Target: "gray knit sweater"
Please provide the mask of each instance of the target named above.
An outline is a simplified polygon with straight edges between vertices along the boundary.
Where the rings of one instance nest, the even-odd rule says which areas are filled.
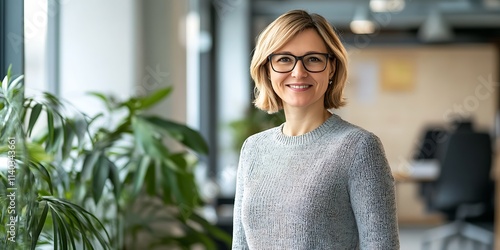
[[[241,151],[238,170],[234,212],[233,249],[245,249],[260,250],[271,249],[282,250],[299,249],[303,250],[324,249],[381,249],[386,250],[399,249],[399,243],[395,201],[394,182],[382,145],[375,135],[345,121],[335,114],[315,130],[299,136],[287,136],[282,133],[282,125],[251,136],[245,142]]]

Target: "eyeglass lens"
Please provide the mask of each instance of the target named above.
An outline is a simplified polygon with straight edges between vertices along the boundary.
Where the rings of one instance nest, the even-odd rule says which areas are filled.
[[[293,70],[296,65],[298,60],[302,60],[303,65],[307,71],[312,72],[320,72],[326,69],[327,61],[329,56],[325,54],[318,54],[314,53],[312,54],[308,54],[301,57],[297,57],[293,55],[287,54],[275,54],[271,56],[271,65],[274,71],[282,73],[289,72]]]

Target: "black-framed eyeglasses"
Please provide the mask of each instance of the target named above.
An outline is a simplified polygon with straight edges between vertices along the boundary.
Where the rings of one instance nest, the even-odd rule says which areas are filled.
[[[268,60],[270,63],[273,70],[278,73],[287,73],[292,71],[295,67],[298,61],[300,60],[307,71],[313,73],[318,73],[323,71],[326,69],[329,59],[334,57],[327,53],[309,53],[302,56],[296,56],[288,53],[278,53],[276,54],[271,54],[268,56]]]

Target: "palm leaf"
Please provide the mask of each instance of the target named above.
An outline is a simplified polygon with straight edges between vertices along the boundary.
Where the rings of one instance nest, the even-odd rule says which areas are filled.
[[[33,228],[34,229],[32,243],[31,248],[34,249],[35,249],[40,235],[45,224],[45,222],[49,209],[50,208],[46,205],[45,205],[41,215],[39,218],[37,225],[34,225]]]
[[[147,156],[141,157],[138,163],[137,170],[134,174],[134,178],[133,185],[132,193],[133,195],[137,195],[142,188],[144,183],[146,174],[151,164],[151,158]]]
[[[153,116],[142,116],[140,117],[152,125],[157,130],[162,131],[167,133],[174,138],[184,145],[198,153],[204,154],[208,154],[208,146],[203,138],[199,133],[188,127],[184,125],[174,122],[163,119],[159,117]]]
[[[105,156],[101,154],[96,163],[96,166],[94,166],[93,171],[92,183],[93,183],[92,187],[94,202],[98,203],[102,195],[106,180],[108,179],[110,170],[110,163],[109,159]]]
[[[138,104],[139,102],[138,109],[145,109],[149,108],[158,103],[158,102],[162,100],[170,94],[172,90],[172,87],[168,87],[157,90],[148,96],[145,97],[139,98],[137,100]]]
[[[34,126],[42,110],[43,106],[41,104],[37,104],[32,108],[31,113],[29,120],[27,131],[27,135],[30,136]]]
[[[52,217],[54,229],[54,238],[58,240],[59,246],[62,246],[62,249],[66,249],[70,246],[75,250],[79,239],[90,242],[92,238],[96,240],[101,249],[110,249],[109,243],[110,239],[108,234],[101,222],[93,215],[81,207],[72,203],[50,196],[43,196],[39,198],[41,202],[46,202]],[[105,233],[105,237],[101,236]],[[98,230],[99,228],[102,232]]]

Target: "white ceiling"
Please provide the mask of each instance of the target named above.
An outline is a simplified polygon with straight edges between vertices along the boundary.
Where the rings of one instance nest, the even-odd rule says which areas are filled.
[[[500,0],[485,0],[481,1],[473,0],[441,0],[437,1],[427,0],[406,0],[404,8],[401,12],[372,13],[372,18],[380,24],[385,29],[407,29],[418,28],[426,19],[431,9],[438,9],[444,19],[454,28],[500,28]],[[295,9],[303,9],[326,16],[337,28],[347,28],[353,17],[355,10],[360,4],[364,4],[368,5],[370,1],[332,0],[257,0],[252,2],[252,13],[253,17],[268,18],[270,21],[288,10]]]
[[[404,8],[399,12],[370,12],[370,17],[377,27],[377,36],[371,36],[372,42],[381,44],[392,43],[447,42],[463,43],[478,42],[487,42],[500,43],[500,0],[375,0],[371,1],[404,1]],[[327,18],[344,37],[348,41],[356,38],[349,28],[350,23],[353,19],[355,11],[362,5],[367,10],[371,0],[360,0],[356,1],[348,0],[255,0],[250,2],[255,32],[264,27],[275,18],[289,10],[296,9],[303,9],[313,13],[317,13]],[[443,23],[430,22],[429,16],[431,12],[435,12],[439,13],[439,18]],[[432,39],[428,34],[426,39],[422,34],[431,32],[439,36]],[[425,21],[429,20],[426,32],[421,32]],[[447,27],[447,31],[437,30],[438,27]],[[447,34],[444,39],[440,38],[441,34]]]

